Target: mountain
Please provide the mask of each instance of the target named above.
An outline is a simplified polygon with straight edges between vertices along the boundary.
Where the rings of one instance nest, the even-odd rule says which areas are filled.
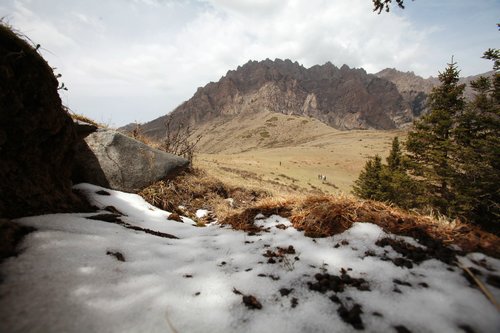
[[[410,122],[421,112],[425,98],[419,95],[413,99],[400,93],[396,84],[384,78],[380,78],[361,69],[349,68],[346,64],[339,68],[330,63],[306,68],[296,62],[277,59],[273,61],[268,59],[263,61],[250,61],[244,65],[230,71],[217,82],[212,82],[197,90],[193,97],[179,106],[170,114],[159,118],[143,125],[144,134],[154,137],[161,137],[165,131],[165,122],[168,118],[173,125],[182,124],[195,127],[215,119],[231,118],[239,114],[266,111],[284,114],[313,117],[334,128],[342,130],[363,129],[394,129],[399,128]]]
[[[412,108],[414,116],[418,117],[426,111],[425,104],[428,95],[431,91],[433,87],[439,84],[439,79],[431,77],[426,79],[416,75],[412,72],[405,72],[399,71],[393,68],[387,68],[375,74],[379,78],[387,80],[395,84],[404,101],[410,104]]]
[[[431,91],[433,87],[439,85],[439,79],[432,76],[426,79],[414,74],[413,72],[403,72],[393,68],[387,68],[375,74],[377,77],[388,80],[395,84],[398,90],[406,102],[413,104],[412,107],[416,116],[422,114],[425,110],[425,103],[422,103]],[[470,82],[477,79],[481,76],[489,77],[494,75],[495,71],[491,71],[481,74],[460,78],[459,83],[466,85],[464,92],[465,99],[470,99],[475,95],[470,85]],[[422,110],[417,109],[420,106],[424,106]]]
[[[375,74],[369,74],[363,69],[350,68],[347,64],[339,68],[329,62],[307,68],[296,62],[277,59],[273,61],[268,59],[263,61],[250,61],[235,70],[231,70],[217,82],[211,82],[197,90],[193,97],[179,106],[169,114],[142,125],[145,135],[155,138],[161,138],[165,132],[165,123],[170,121],[171,129],[181,125],[196,128],[215,120],[219,122],[234,119],[237,115],[254,114],[261,112],[270,112],[288,115],[312,117],[338,130],[371,129],[385,130],[404,128],[426,111],[425,104],[429,92],[439,83],[438,79],[432,77],[425,79],[416,75],[412,72],[402,72],[395,69],[385,69]],[[461,79],[465,84],[478,76]],[[471,96],[472,92],[469,87],[465,96]],[[123,129],[130,130],[130,126]]]

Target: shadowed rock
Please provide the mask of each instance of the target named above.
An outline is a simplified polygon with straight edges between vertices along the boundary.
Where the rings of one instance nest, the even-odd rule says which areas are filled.
[[[83,206],[82,200],[72,192],[71,178],[74,148],[78,138],[72,119],[63,107],[58,92],[58,83],[52,69],[38,53],[36,49],[5,26],[0,24],[0,217],[15,217],[54,212],[71,211]]]

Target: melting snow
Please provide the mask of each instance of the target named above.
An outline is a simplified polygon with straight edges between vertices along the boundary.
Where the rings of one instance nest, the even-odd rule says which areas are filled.
[[[209,213],[209,211],[204,209],[198,209],[195,213],[196,217],[198,218],[202,218],[206,217]]]
[[[459,269],[434,259],[409,268],[395,266],[390,259],[401,256],[389,246],[380,247],[375,244],[380,238],[389,237],[415,242],[410,239],[387,234],[374,224],[358,223],[342,234],[322,239],[309,239],[293,228],[287,218],[256,216],[256,223],[268,231],[253,235],[216,225],[199,229],[191,219],[183,218],[183,223],[167,219],[170,214],[150,205],[138,196],[110,190],[82,183],[76,187],[85,191],[95,205],[102,209],[111,205],[123,215],[119,219],[128,225],[174,235],[180,239],[170,239],[127,228],[123,225],[86,218],[107,212],[83,214],[58,214],[21,218],[18,223],[36,227],[38,231],[28,235],[22,244],[23,253],[2,263],[1,269],[3,280],[0,286],[0,332],[317,332],[355,332],[356,328],[341,318],[340,305],[350,311],[359,303],[361,312],[357,314],[368,332],[396,332],[405,328],[412,332],[455,332],[469,329],[475,332],[500,332],[500,314],[477,288],[472,288]],[[327,274],[341,276],[341,271],[352,279],[363,279],[370,290],[346,284],[342,291],[318,292],[311,287]],[[485,276],[499,273],[500,261],[477,253],[459,259]],[[243,303],[243,297],[252,295],[261,305],[262,309],[253,309]],[[498,300],[500,290],[488,285]],[[477,265],[482,260],[486,265]]]

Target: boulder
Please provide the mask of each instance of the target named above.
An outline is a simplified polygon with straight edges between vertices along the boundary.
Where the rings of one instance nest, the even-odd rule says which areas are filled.
[[[136,192],[150,185],[159,180],[171,177],[189,166],[189,160],[153,148],[145,144],[113,130],[105,129],[99,129],[85,138],[86,145],[82,145],[78,150],[77,162],[74,177],[74,182],[85,182],[126,192]]]
[[[11,218],[44,213],[70,211],[83,204],[80,198],[72,192],[71,177],[74,145],[79,140],[72,120],[63,107],[58,92],[58,83],[52,69],[38,53],[36,49],[6,26],[0,23],[0,217],[7,217]]]

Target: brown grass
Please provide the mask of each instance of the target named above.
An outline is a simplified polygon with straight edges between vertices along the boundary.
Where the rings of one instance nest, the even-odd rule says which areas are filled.
[[[237,210],[249,208],[262,198],[270,196],[267,192],[247,189],[240,187],[230,186],[211,176],[199,169],[192,169],[181,174],[174,179],[170,180],[159,181],[143,190],[139,193],[144,199],[153,205],[165,210],[189,217],[197,220],[195,213],[197,209],[206,209],[213,212],[214,217],[219,219],[227,215],[232,214]]]
[[[154,139],[143,134],[143,131],[141,125],[137,123],[135,123],[134,127],[131,131],[127,131],[122,134],[124,134],[151,147],[156,149],[163,150],[160,142]]]
[[[108,126],[104,124],[99,123],[81,114],[76,113],[66,108],[66,110],[71,117],[72,119],[77,120],[81,122],[93,125],[99,128],[107,128]]]
[[[254,220],[255,216],[260,213],[266,216],[276,214],[289,218],[295,228],[304,231],[306,236],[313,237],[325,237],[341,233],[348,229],[356,222],[369,222],[379,225],[386,232],[422,239],[431,238],[439,241],[445,245],[455,244],[459,246],[466,252],[479,251],[500,258],[500,238],[475,226],[456,221],[449,221],[432,217],[415,214],[376,201],[362,201],[347,197],[318,195],[316,196],[292,197],[287,199],[277,200],[264,199],[251,208],[229,215],[220,222],[232,225],[235,229],[255,231]]]
[[[325,237],[341,233],[348,229],[356,222],[368,222],[376,224],[386,231],[394,234],[408,236],[425,241],[429,239],[436,240],[445,245],[457,244],[466,252],[479,251],[495,257],[500,257],[500,238],[475,226],[458,221],[450,221],[442,217],[434,217],[406,211],[380,202],[359,200],[349,196],[315,195],[289,195],[285,197],[273,197],[268,192],[252,190],[228,185],[198,169],[184,173],[172,180],[161,181],[138,193],[150,203],[162,209],[192,218],[202,224],[208,219],[198,220],[195,215],[196,209],[206,209],[212,212],[212,218],[223,224],[230,224],[234,229],[250,232],[260,232],[260,228],[254,224],[255,218],[259,213],[265,216],[278,215],[288,218],[296,229],[303,231],[307,237]]]

